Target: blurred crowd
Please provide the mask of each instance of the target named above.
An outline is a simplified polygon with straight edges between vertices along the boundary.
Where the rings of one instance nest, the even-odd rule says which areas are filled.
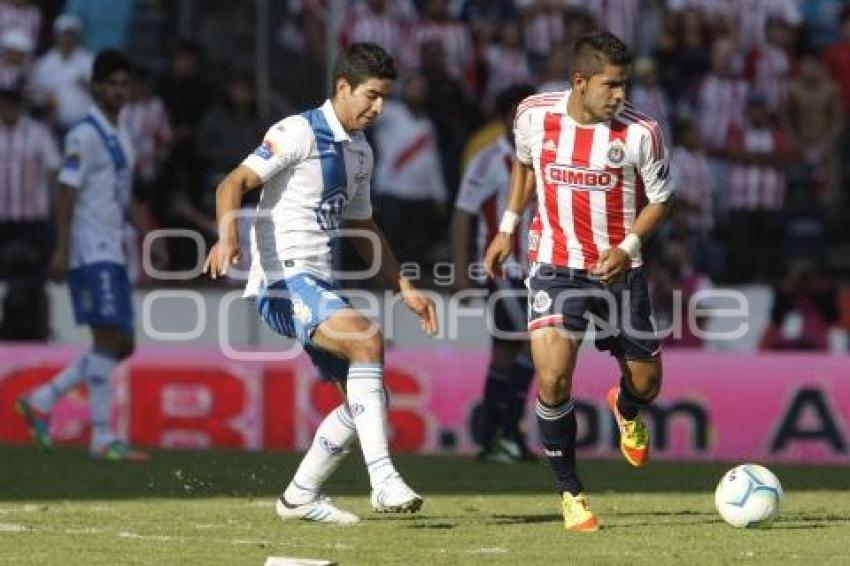
[[[652,276],[659,318],[673,317],[672,289],[689,296],[713,285],[763,284],[774,288],[775,304],[764,348],[821,348],[848,304],[840,288],[850,269],[850,135],[850,1],[838,0],[287,0],[263,2],[111,0],[107,11],[99,0],[0,0],[0,271],[7,280],[49,252],[49,196],[64,130],[82,117],[91,101],[87,85],[93,53],[108,46],[128,50],[138,63],[132,99],[121,116],[130,130],[138,158],[136,192],[159,227],[196,229],[208,243],[215,238],[214,191],[218,180],[256,146],[267,126],[282,115],[317,105],[329,94],[325,79],[329,44],[375,41],[395,55],[402,76],[381,120],[369,134],[377,157],[373,189],[377,217],[403,261],[427,267],[449,260],[448,226],[463,167],[473,154],[503,133],[493,107],[497,94],[513,84],[527,83],[544,92],[568,88],[571,43],[584,31],[603,26],[630,44],[636,55],[629,97],[635,106],[661,123],[679,178],[678,205],[651,245]],[[187,239],[171,240],[171,269],[191,269],[198,261],[194,242]],[[267,34],[268,76],[256,76],[258,17]],[[8,245],[18,233],[42,235],[30,249]],[[784,311],[792,311],[806,322],[795,332]],[[21,293],[34,293],[31,282],[21,284]]]

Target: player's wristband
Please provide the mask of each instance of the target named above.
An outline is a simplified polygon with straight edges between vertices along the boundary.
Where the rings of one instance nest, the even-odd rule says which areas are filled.
[[[640,237],[633,233],[629,233],[621,243],[617,246],[622,250],[632,259],[636,259],[640,251],[641,243]]]
[[[510,210],[506,210],[503,215],[499,228],[499,232],[507,233],[509,235],[513,233],[520,220],[520,216],[516,213]]]

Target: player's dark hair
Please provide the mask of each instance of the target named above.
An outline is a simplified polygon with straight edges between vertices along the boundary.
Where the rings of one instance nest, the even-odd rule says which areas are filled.
[[[120,51],[113,49],[108,49],[98,53],[93,63],[92,72],[92,82],[100,82],[116,72],[125,71],[132,74],[132,65],[128,57]]]
[[[510,85],[496,95],[494,106],[498,116],[502,118],[508,118],[515,110],[517,105],[526,98],[536,93],[536,89],[532,85],[525,83],[519,83]]]
[[[394,80],[399,76],[393,57],[377,44],[366,42],[353,44],[339,54],[333,69],[331,95],[335,94],[337,80],[343,78],[350,84],[353,89],[372,78]]]
[[[633,56],[628,46],[615,35],[607,31],[592,31],[581,35],[575,43],[572,56],[572,72],[580,74],[587,79],[601,72],[606,63],[617,66],[629,66],[632,62]]]

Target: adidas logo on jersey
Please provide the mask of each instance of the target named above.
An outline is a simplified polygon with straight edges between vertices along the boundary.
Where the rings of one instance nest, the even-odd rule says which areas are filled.
[[[553,152],[557,151],[557,145],[554,141],[550,139],[545,142],[541,148],[545,151],[549,151]]]

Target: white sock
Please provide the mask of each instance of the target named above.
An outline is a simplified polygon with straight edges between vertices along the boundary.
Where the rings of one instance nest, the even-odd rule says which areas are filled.
[[[111,391],[111,374],[117,362],[114,358],[104,353],[93,351],[89,354],[86,375],[88,386],[89,403],[92,433],[90,446],[93,451],[99,450],[110,443],[113,439],[110,429]]]
[[[392,463],[389,452],[386,395],[383,387],[382,366],[378,364],[351,364],[347,381],[347,397],[350,410],[353,416],[360,444],[368,470],[372,487],[375,488],[387,478],[397,473]]]
[[[307,503],[315,499],[324,483],[345,457],[356,438],[356,428],[350,412],[344,403],[327,415],[316,431],[312,444],[302,460],[292,480],[283,495],[287,503],[298,505]]]
[[[82,382],[85,378],[86,368],[88,357],[91,352],[86,352],[66,367],[50,381],[39,387],[35,391],[29,395],[28,400],[31,405],[37,410],[44,413],[49,413],[66,392]]]

